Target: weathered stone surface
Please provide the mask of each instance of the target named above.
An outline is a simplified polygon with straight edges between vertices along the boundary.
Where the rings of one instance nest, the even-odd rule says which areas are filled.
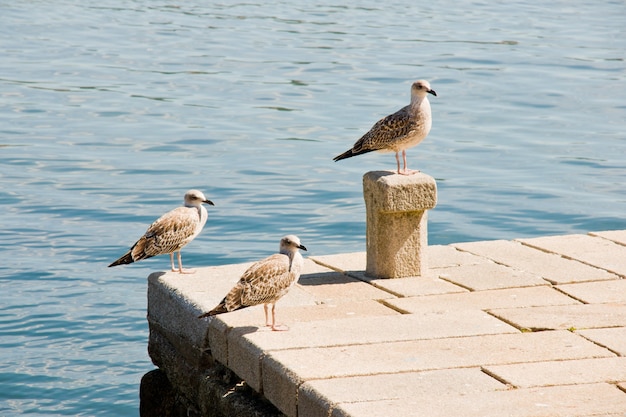
[[[409,416],[448,417],[452,416],[475,417],[579,417],[593,416],[612,417],[623,416],[626,405],[626,395],[615,386],[610,384],[590,384],[584,385],[545,387],[484,392],[468,395],[444,395],[437,397],[425,396],[418,393],[411,399],[390,400],[339,404],[332,412],[331,417],[374,417]]]
[[[406,176],[387,171],[376,171],[366,173],[363,178],[363,185],[367,219],[366,224],[366,246],[367,256],[366,275],[378,278],[395,278],[425,275],[428,268],[425,251],[427,246],[427,216],[426,211],[436,205],[437,191],[434,179],[422,173]]]
[[[626,381],[626,357],[610,357],[560,361],[541,362],[486,366],[486,371],[491,375],[516,387],[528,388],[530,387],[597,383],[601,382]]]
[[[443,311],[473,309],[486,310],[490,309],[555,305],[581,304],[575,300],[549,286],[538,286],[534,287],[512,288],[435,295],[400,298],[386,301],[387,304],[402,311],[410,313],[419,313],[431,311]]]
[[[282,411],[291,417],[296,405],[296,399],[300,385],[306,381],[316,379],[328,379],[342,377],[482,366],[490,364],[497,364],[614,356],[611,352],[567,331],[553,331],[551,332],[506,334],[398,342],[379,343],[362,345],[280,350],[269,352],[263,359],[263,383],[265,396]]]
[[[561,291],[573,297],[586,303],[596,304],[603,303],[617,303],[626,304],[626,279],[614,279],[616,280],[591,282],[565,285],[559,285],[557,288]]]
[[[359,277],[358,273],[356,276],[372,285],[398,297],[424,296],[425,295],[456,293],[464,293],[469,291],[465,288],[458,286],[444,280],[427,276],[425,277],[413,277],[389,279],[384,279],[372,278],[362,274]]]
[[[620,381],[626,349],[626,308],[623,279],[614,278],[600,265],[582,267],[588,272],[576,276],[579,266],[592,259],[601,260],[598,241],[611,243],[619,256],[619,233],[571,241],[569,235],[542,241],[571,253],[585,254],[587,243],[592,254],[585,260],[571,260],[517,243],[458,244],[469,253],[452,246],[435,246],[426,252],[433,267],[430,275],[389,280],[364,277],[365,254],[323,255],[321,264],[307,259],[301,282],[277,304],[278,320],[290,326],[288,332],[272,332],[265,327],[262,305],[198,321],[197,315],[215,306],[249,264],[202,268],[193,276],[168,273],[153,274],[149,281],[150,356],[171,382],[178,400],[172,407],[156,408],[157,412],[195,416],[252,416],[339,417],[414,415],[443,416],[512,416],[623,417],[626,381]],[[547,263],[557,258],[575,266],[571,281]],[[570,329],[523,333],[510,325],[519,327]],[[166,386],[154,389],[160,398],[172,398]],[[156,399],[144,391],[141,398]]]
[[[548,285],[549,283],[538,276],[525,271],[511,268],[489,261],[483,263],[467,265],[462,265],[457,267],[443,268],[437,270],[440,278],[469,289],[476,291],[505,288],[524,287],[543,285]]]
[[[626,305],[614,304],[575,304],[577,305],[546,306],[506,309],[496,309],[489,311],[494,315],[521,329],[543,330],[548,329],[581,329],[622,326],[626,323]]]
[[[606,328],[582,330],[578,330],[577,333],[601,346],[605,347],[618,355],[626,357],[626,322],[620,327]]]
[[[588,235],[601,237],[606,239],[611,240],[622,245],[626,246],[626,230],[612,230],[610,231],[590,232]]]
[[[626,277],[626,246],[614,242],[604,238],[585,235],[575,234],[575,235],[543,237],[528,239],[519,239],[520,242],[549,252],[560,254],[568,258],[578,260],[595,267],[609,271],[622,277]]]
[[[386,400],[411,400],[417,395],[433,398],[449,394],[470,395],[481,392],[508,389],[505,385],[487,375],[478,368],[461,368],[419,372],[411,372],[396,374],[382,374],[308,381],[300,386],[298,396],[298,417],[318,417],[327,416],[334,403],[368,402]]]
[[[454,245],[455,247],[487,258],[504,265],[531,273],[549,281],[553,284],[608,279],[616,279],[617,276],[604,270],[596,268],[574,260],[568,259],[553,253],[549,253],[512,241],[495,240],[491,241],[463,243]]]

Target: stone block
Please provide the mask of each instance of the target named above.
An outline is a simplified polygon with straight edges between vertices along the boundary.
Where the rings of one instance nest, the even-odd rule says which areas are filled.
[[[415,277],[388,279],[378,279],[365,276],[359,277],[374,286],[390,293],[398,297],[404,297],[423,296],[437,294],[457,293],[468,292],[468,290],[459,286],[438,278],[428,277]]]
[[[613,353],[569,331],[544,331],[546,332],[498,334],[475,336],[365,344],[280,350],[270,352],[273,361],[280,364],[290,374],[297,375],[302,381],[364,375],[482,366],[492,364],[574,359],[596,357],[614,357]]]
[[[366,208],[366,250],[367,254],[366,275],[378,278],[394,278],[424,275],[428,269],[426,253],[427,241],[427,210],[435,207],[437,196],[436,183],[432,177],[421,173],[406,176],[387,171],[373,171],[365,174],[363,178],[363,190]]]
[[[622,277],[626,277],[626,246],[619,244],[607,239],[600,237],[578,234],[573,235],[557,236],[553,236],[525,239],[518,239],[521,243],[546,251],[560,254],[568,258],[577,260],[588,264],[592,266],[606,270]]]
[[[564,258],[560,255],[546,252],[512,241],[498,240],[494,241],[474,242],[455,244],[456,248],[490,259],[500,264],[537,275],[554,284],[587,281],[616,279],[617,276],[607,271],[590,266],[578,261]]]
[[[349,301],[366,300],[378,300],[382,299],[395,298],[393,294],[386,292],[358,279],[336,272],[303,276],[299,280],[299,285],[307,292],[320,302],[327,303],[337,303]]]
[[[512,268],[486,260],[484,263],[465,265],[447,268],[438,268],[436,271],[440,278],[473,291],[477,291],[506,288],[510,288],[549,285],[548,281],[544,280],[540,277],[525,271]]]
[[[506,385],[487,375],[478,368],[464,368],[417,372],[411,372],[395,374],[384,374],[316,380],[308,381],[300,386],[298,394],[298,417],[327,417],[335,403],[369,402],[393,399],[398,400],[408,400],[414,398],[417,393],[426,397],[434,398],[454,393],[460,395],[472,395],[479,392],[492,391],[500,389],[506,389]]]
[[[559,290],[585,303],[595,304],[604,303],[619,303],[626,304],[626,280],[622,279],[615,279],[617,280],[591,282],[563,285],[556,286]]]
[[[387,304],[401,311],[418,314],[430,311],[448,311],[472,309],[482,310],[504,308],[514,308],[551,305],[581,304],[575,300],[549,286],[536,286],[534,287],[512,288],[480,291],[401,298],[386,301]]]
[[[605,347],[618,355],[626,357],[626,327],[615,327],[613,328],[606,328],[582,330],[578,330],[575,332],[599,345]]]
[[[518,388],[525,388],[543,386],[584,384],[619,381],[626,381],[626,357],[613,357],[611,358],[594,358],[564,361],[557,361],[526,363],[491,366],[486,366],[485,369],[489,374]]]
[[[409,416],[448,417],[452,416],[475,417],[507,416],[514,417],[581,417],[586,416],[623,417],[626,409],[626,395],[613,384],[594,384],[491,391],[467,395],[444,395],[437,397],[424,396],[417,393],[412,399],[404,399],[348,403],[339,404],[332,412],[331,417],[374,417]]]
[[[599,328],[623,326],[626,322],[626,305],[622,304],[576,304],[574,305],[549,306],[503,309],[496,309],[489,311],[495,316],[521,329],[544,330],[548,329],[555,330]]]

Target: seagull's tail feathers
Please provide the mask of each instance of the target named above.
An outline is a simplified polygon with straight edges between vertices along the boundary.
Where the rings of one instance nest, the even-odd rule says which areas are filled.
[[[220,314],[225,313],[229,311],[226,306],[226,298],[224,298],[218,305],[208,312],[197,317],[199,318],[203,318]]]
[[[133,259],[131,251],[128,251],[127,253],[109,265],[107,267],[111,267],[119,265],[128,264],[135,262],[135,259]]]
[[[354,147],[345,152],[333,158],[334,161],[337,161],[366,153],[374,151],[374,149],[362,149],[358,151],[354,151]]]

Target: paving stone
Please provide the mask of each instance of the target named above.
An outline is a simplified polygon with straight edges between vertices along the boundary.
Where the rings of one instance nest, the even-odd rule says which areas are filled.
[[[431,269],[452,267],[456,266],[477,264],[481,263],[485,263],[485,259],[467,252],[461,251],[450,245],[432,245],[427,248],[428,265]]]
[[[427,247],[426,253],[428,264],[431,269],[436,268],[448,267],[480,263],[484,263],[485,259],[469,253],[458,250],[453,246],[447,245],[433,245]],[[325,266],[338,271],[345,272],[351,271],[353,272],[360,271],[364,272],[366,268],[366,252],[358,252],[354,253],[350,253],[320,256],[311,256],[310,259]]]
[[[302,279],[277,305],[278,320],[291,326],[289,332],[273,332],[265,327],[262,305],[198,321],[197,315],[215,306],[251,263],[201,268],[192,276],[166,272],[153,273],[148,279],[148,317],[151,328],[168,338],[171,347],[189,364],[209,346],[214,358],[232,369],[290,417],[439,416],[509,416],[626,417],[626,281],[614,275],[626,276],[626,230],[576,235],[427,247],[426,254],[431,268],[427,276],[385,280],[364,277],[365,252],[306,258]],[[548,329],[573,329],[522,333],[507,323],[523,328]],[[151,353],[158,356],[159,348],[152,345]]]
[[[615,230],[611,231],[592,232],[588,235],[601,237],[606,239],[611,240],[622,245],[626,245],[626,230]]]
[[[504,309],[497,309],[489,310],[492,314],[521,329],[543,330],[548,329],[582,329],[623,326],[626,322],[626,305],[622,304],[580,304],[576,305],[550,306]]]
[[[490,259],[494,261],[541,277],[554,284],[609,279],[617,279],[616,275],[601,269],[596,268],[574,260],[564,258],[558,254],[549,253],[512,241],[497,240],[493,241],[474,242],[455,244],[455,247]]]
[[[581,301],[592,304],[607,303],[619,303],[626,304],[626,279],[615,279],[617,280],[562,285],[556,286],[559,290],[564,292]]]
[[[396,298],[393,294],[382,290],[362,281],[338,272],[330,272],[332,273],[316,274],[302,276],[299,281],[299,285],[319,302],[334,304],[345,301],[364,300],[375,300],[391,298]]]
[[[300,386],[298,396],[298,417],[315,417],[328,416],[334,403],[410,399],[414,398],[417,393],[422,396],[435,397],[452,394],[463,395],[472,395],[479,392],[507,389],[505,385],[487,375],[478,368],[461,368],[419,372],[412,372],[396,374],[384,374],[308,381]]]
[[[374,286],[399,297],[404,297],[435,294],[444,294],[451,293],[468,292],[468,290],[441,279],[430,277],[415,277],[387,279],[377,279],[365,276],[363,273],[359,274],[357,273],[356,277],[369,283]]]
[[[599,358],[558,361],[540,362],[486,366],[486,371],[491,375],[516,387],[528,388],[529,387],[563,385],[586,384],[603,382],[626,381],[626,357],[614,357],[612,358]]]
[[[374,417],[409,416],[448,417],[452,416],[475,417],[552,417],[623,416],[626,409],[626,394],[613,385],[607,384],[578,385],[530,388],[501,391],[482,392],[471,395],[445,395],[437,397],[423,396],[418,393],[411,399],[348,403],[339,404],[330,417]]]
[[[560,254],[572,259],[578,260],[621,276],[626,278],[626,247],[603,238],[586,235],[574,234],[576,235],[542,237],[529,239],[517,239],[523,243],[550,252]]]
[[[354,253],[348,253],[332,255],[318,256],[311,256],[310,259],[317,263],[327,267],[341,272],[354,271],[364,271],[366,267],[366,252],[356,252]]]
[[[626,356],[626,327],[617,327],[613,328],[580,330],[577,333],[601,346],[603,346],[621,356]]]
[[[384,301],[389,305],[402,311],[410,313],[418,313],[426,311],[445,311],[459,309],[476,309],[485,310],[489,309],[556,305],[581,304],[575,300],[549,286],[537,286],[535,287],[513,288],[448,294],[401,298]]]
[[[445,280],[469,289],[476,291],[503,288],[524,287],[542,285],[548,285],[549,283],[538,276],[491,262],[468,265],[463,265],[456,267],[444,268],[438,269],[439,277]]]
[[[479,310],[472,311],[452,311],[445,313],[436,313],[413,315],[366,317],[295,323],[288,332],[273,332],[266,328],[241,327],[231,330],[227,336],[228,366],[254,389],[261,392],[261,361],[264,355],[277,350],[343,346],[412,340],[443,338],[492,334],[517,333],[516,329]]]
[[[208,346],[214,359],[225,365],[228,365],[228,333],[234,328],[245,328],[251,331],[265,328],[265,318],[262,305],[249,307],[244,309],[202,319],[196,318],[200,313],[207,311],[217,305],[238,279],[231,276],[228,289],[221,291],[220,296],[213,294],[202,299],[211,299],[210,307],[204,307],[185,319],[188,322],[196,322],[203,323],[205,327],[205,340],[201,346]],[[276,303],[276,316],[278,322],[288,322],[289,307],[300,308],[294,306],[312,307],[317,305],[315,298],[309,293],[304,290],[296,284],[283,298]],[[200,293],[196,292],[190,296],[196,298],[195,303],[198,303]],[[219,280],[215,280],[215,285],[219,286]]]
[[[523,333],[437,339],[345,346],[280,350],[268,352],[262,359],[263,392],[266,397],[282,411],[289,415],[295,410],[298,389],[303,382],[313,379],[324,379],[341,377],[481,366],[495,364],[614,356],[610,352],[568,331],[549,331],[536,333]]]

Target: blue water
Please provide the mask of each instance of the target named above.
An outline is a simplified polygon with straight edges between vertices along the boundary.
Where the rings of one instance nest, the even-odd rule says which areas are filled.
[[[139,378],[154,367],[147,356],[146,276],[169,266],[167,256],[109,270],[106,265],[122,254],[157,216],[180,204],[185,190],[198,187],[214,202],[205,231],[182,252],[187,267],[251,261],[272,252],[282,234],[297,233],[313,255],[364,250],[365,217],[360,182],[364,171],[395,168],[392,154],[370,154],[336,163],[331,158],[345,150],[378,119],[408,103],[410,83],[419,77],[429,80],[439,96],[430,98],[435,121],[430,136],[409,154],[409,165],[437,178],[439,205],[429,213],[430,244],[626,229],[626,4],[621,1],[571,1],[531,2],[441,1],[426,5],[396,1],[362,1],[345,7],[330,1],[242,3],[82,0],[0,2],[0,204],[2,224],[0,235],[0,415],[138,415]]]

